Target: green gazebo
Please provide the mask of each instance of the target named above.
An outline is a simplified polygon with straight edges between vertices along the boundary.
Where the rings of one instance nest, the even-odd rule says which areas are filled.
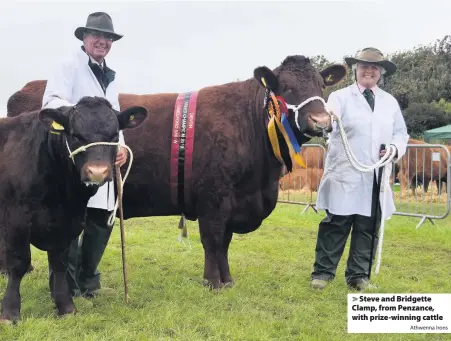
[[[441,127],[425,131],[424,134],[424,139],[426,143],[432,143],[429,141],[434,141],[436,143],[441,143],[437,141],[446,142],[448,142],[451,138],[451,125]]]

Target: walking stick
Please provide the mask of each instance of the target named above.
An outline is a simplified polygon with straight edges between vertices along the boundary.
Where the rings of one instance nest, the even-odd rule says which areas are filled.
[[[378,170],[378,175],[377,179],[374,180],[376,181],[375,188],[376,191],[375,196],[375,203],[373,203],[373,225],[372,236],[371,247],[369,267],[368,278],[369,280],[371,277],[372,265],[373,261],[374,245],[376,236],[377,220],[377,214],[379,205],[380,193],[380,188],[382,180],[382,176],[383,168],[386,166],[381,166]],[[381,144],[380,148],[380,152],[386,148],[385,144]]]
[[[122,194],[122,180],[120,170],[120,166],[116,164],[116,177],[118,192],[118,203],[120,215],[120,224],[121,240],[122,260],[123,270],[124,292],[124,298],[126,305],[128,302],[128,297],[127,270],[126,266],[125,245],[125,234],[123,221],[123,217]]]

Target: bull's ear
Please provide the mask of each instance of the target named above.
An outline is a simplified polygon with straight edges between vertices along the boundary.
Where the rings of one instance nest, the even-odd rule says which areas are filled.
[[[347,70],[345,66],[338,64],[334,64],[321,71],[320,73],[324,81],[325,86],[332,86],[340,82],[346,75]]]
[[[68,127],[68,119],[67,114],[69,107],[61,107],[56,109],[50,108],[41,109],[38,115],[40,121],[44,123],[48,128],[57,131],[61,131]]]
[[[148,111],[145,107],[139,106],[134,106],[129,108],[128,108],[121,112],[117,115],[119,123],[120,129],[121,130],[127,129],[134,128],[138,126],[146,119],[148,115]]]
[[[264,87],[274,92],[278,90],[279,84],[277,76],[267,67],[265,66],[261,66],[263,67],[257,67],[254,71],[254,76],[257,81]]]

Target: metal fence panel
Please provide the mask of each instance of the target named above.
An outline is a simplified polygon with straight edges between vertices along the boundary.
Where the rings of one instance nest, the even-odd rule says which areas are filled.
[[[325,162],[326,154],[326,150],[321,144],[307,144],[302,146],[302,152],[307,167],[305,170],[295,163],[293,166],[293,171],[283,176],[280,181],[279,202],[293,204],[306,205],[302,213],[306,211],[310,207],[317,211],[315,206],[317,189],[321,180]]]
[[[421,141],[409,140],[405,155],[393,165],[390,180],[390,185],[392,189],[396,208],[394,215],[417,217],[421,218],[417,228],[427,219],[433,223],[433,219],[444,219],[450,213],[451,197],[451,168],[450,147],[438,144],[426,144]],[[318,144],[308,144],[303,146],[303,154],[306,161],[307,170],[295,165],[292,172],[283,176],[280,181],[279,202],[286,203],[305,205],[304,212],[311,206],[317,213],[315,205],[316,199],[316,194],[323,172],[326,156],[326,149]]]

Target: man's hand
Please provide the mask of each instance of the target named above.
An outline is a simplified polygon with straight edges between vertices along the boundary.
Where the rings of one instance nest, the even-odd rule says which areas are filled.
[[[120,166],[121,167],[125,164],[127,160],[127,156],[128,152],[126,148],[122,146],[118,152],[116,159],[116,163],[115,164]]]

